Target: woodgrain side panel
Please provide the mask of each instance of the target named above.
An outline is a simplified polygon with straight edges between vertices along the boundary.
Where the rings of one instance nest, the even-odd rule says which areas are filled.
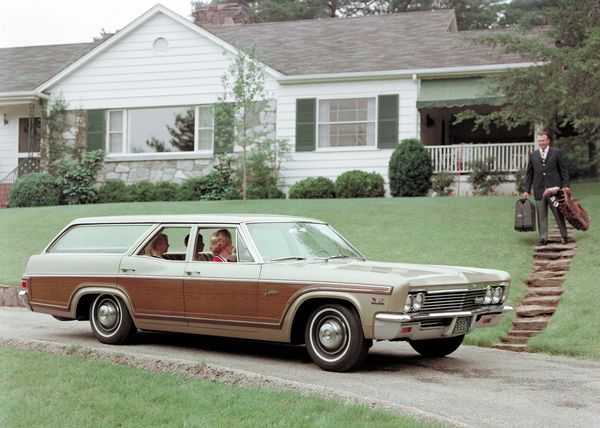
[[[186,315],[190,323],[199,320],[223,320],[256,321],[257,307],[256,299],[257,287],[257,282],[238,280],[232,281],[196,278],[184,280]]]
[[[59,306],[66,309],[69,305],[71,297],[76,290],[86,285],[114,287],[116,278],[112,277],[97,277],[75,276],[32,276],[30,279],[30,286],[29,290],[30,296],[30,302],[33,304],[45,304]]]
[[[132,303],[135,316],[159,315],[180,318],[184,316],[183,281],[181,278],[158,278],[154,279],[148,278],[122,277],[119,280],[120,285],[130,297]]]

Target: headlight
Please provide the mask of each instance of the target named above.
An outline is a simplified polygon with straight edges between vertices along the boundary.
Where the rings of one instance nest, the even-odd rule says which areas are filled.
[[[412,308],[413,301],[413,297],[412,295],[408,295],[406,299],[405,305],[404,308],[404,312],[409,312]]]
[[[484,299],[484,304],[489,304],[492,302],[493,296],[493,292],[491,288],[489,287],[488,286]]]
[[[492,304],[498,304],[502,300],[503,292],[503,288],[501,287],[495,287],[493,290],[492,300]]]
[[[419,293],[415,295],[414,294],[412,308],[415,311],[419,311],[422,307],[424,301],[424,297],[423,293]]]

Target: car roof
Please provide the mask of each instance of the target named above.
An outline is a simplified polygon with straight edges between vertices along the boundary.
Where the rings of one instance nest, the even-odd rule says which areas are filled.
[[[117,216],[87,217],[75,219],[70,223],[71,225],[82,224],[92,224],[149,223],[153,224],[160,223],[214,223],[218,224],[235,223],[265,223],[270,222],[274,223],[289,222],[302,222],[325,223],[319,220],[301,217],[280,215],[260,214],[184,214],[182,215],[139,215]]]

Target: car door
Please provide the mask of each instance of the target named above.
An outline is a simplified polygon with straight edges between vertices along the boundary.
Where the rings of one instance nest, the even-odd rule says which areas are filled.
[[[186,262],[187,247],[184,241],[191,231],[191,225],[165,225],[156,230],[134,253],[123,258],[120,265],[118,280],[118,284],[128,295],[132,303],[135,317],[147,323],[178,325],[186,326],[183,287],[183,281]],[[160,234],[168,235],[169,241],[169,247],[163,257],[151,257],[150,250],[153,240]]]
[[[230,233],[238,260],[236,262],[220,263],[203,260],[192,260],[187,263],[185,270],[184,288],[185,310],[186,317],[192,327],[215,329],[234,329],[246,329],[255,327],[257,316],[257,294],[258,280],[260,273],[260,265],[254,261],[250,255],[237,227],[233,225],[199,225],[196,231],[196,240],[200,239],[198,233],[202,236],[205,242],[209,243],[211,235],[221,229],[227,229]]]

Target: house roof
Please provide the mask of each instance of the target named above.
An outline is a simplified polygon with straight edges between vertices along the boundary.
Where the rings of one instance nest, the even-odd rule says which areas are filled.
[[[335,18],[240,25],[219,26],[203,28],[197,26],[159,4],[135,20],[97,49],[92,50],[103,42],[7,48],[0,49],[0,96],[42,89],[58,78],[73,71],[82,63],[113,44],[157,13],[162,13],[226,46],[247,50],[257,44],[257,56],[274,73],[293,76],[427,69],[482,66],[523,63],[524,59],[515,55],[500,56],[489,47],[471,43],[474,38],[488,32],[457,32],[454,10],[441,10],[349,18]]]
[[[61,70],[82,56],[96,46],[99,42],[88,43],[53,45],[7,48],[0,49],[0,93],[6,93],[28,91],[32,91],[39,85],[49,79]]]
[[[225,41],[244,50],[250,49],[252,45],[256,45],[259,59],[284,75],[300,75],[341,73],[479,66],[487,65],[521,63],[528,60],[515,55],[500,55],[490,47],[472,43],[474,38],[490,32],[472,31],[456,31],[454,10],[437,10],[351,18],[338,18],[208,27],[206,29]]]

